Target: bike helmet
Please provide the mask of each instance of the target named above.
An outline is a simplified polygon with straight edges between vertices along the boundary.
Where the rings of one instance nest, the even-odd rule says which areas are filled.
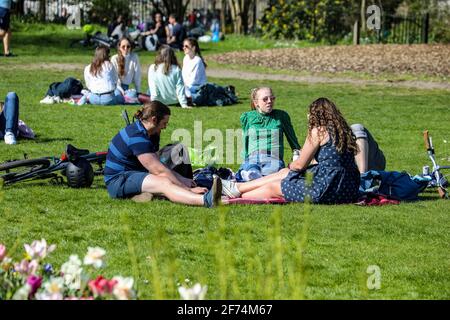
[[[67,182],[70,187],[75,188],[86,188],[91,186],[93,182],[94,174],[93,169],[90,163],[86,159],[80,158],[73,162],[69,162],[68,166],[66,167],[66,171],[65,173],[67,178]]]

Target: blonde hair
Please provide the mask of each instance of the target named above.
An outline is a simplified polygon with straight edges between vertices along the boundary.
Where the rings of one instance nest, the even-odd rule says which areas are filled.
[[[270,91],[273,96],[273,92],[272,88],[268,87],[258,87],[251,89],[251,92],[250,96],[251,100],[250,102],[251,110],[256,110],[256,105],[254,102],[256,99],[258,92],[263,89],[267,89],[270,90]]]

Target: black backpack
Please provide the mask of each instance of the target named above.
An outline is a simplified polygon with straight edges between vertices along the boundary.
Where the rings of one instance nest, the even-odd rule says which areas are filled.
[[[81,82],[74,78],[70,77],[61,82],[55,82],[50,85],[46,95],[49,96],[57,96],[61,98],[69,98],[73,95],[77,95],[81,94],[81,90],[83,89],[83,86]]]

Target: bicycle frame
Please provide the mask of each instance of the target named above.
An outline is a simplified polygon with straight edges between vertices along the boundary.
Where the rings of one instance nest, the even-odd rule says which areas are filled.
[[[446,188],[443,184],[442,181],[442,173],[439,171],[442,169],[450,169],[450,166],[440,166],[437,162],[435,158],[435,152],[433,147],[432,138],[429,134],[428,129],[423,132],[424,136],[424,140],[428,155],[433,165],[433,170],[431,174],[431,177],[435,179],[439,194],[441,198],[448,198],[449,196],[448,190]]]
[[[45,159],[49,160],[50,164],[49,166],[39,168],[35,170],[30,170],[21,174],[13,175],[13,177],[8,179],[7,174],[4,177],[4,184],[7,185],[15,183],[20,181],[42,179],[47,179],[51,178],[57,180],[57,182],[62,182],[62,177],[55,172],[61,171],[64,175],[64,171],[70,162],[69,157],[65,151],[60,158],[54,157],[43,157],[37,159]],[[94,175],[103,175],[103,164],[105,161],[107,152],[98,152],[94,153],[85,154],[78,157],[83,158],[92,163],[96,162],[99,167],[99,170],[94,171]]]

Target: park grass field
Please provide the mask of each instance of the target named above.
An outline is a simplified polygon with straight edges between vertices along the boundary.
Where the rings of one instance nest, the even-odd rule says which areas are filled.
[[[449,248],[450,202],[439,199],[434,191],[422,193],[421,201],[396,206],[364,207],[353,205],[326,206],[322,205],[294,204],[282,206],[230,206],[212,210],[179,205],[160,200],[144,204],[109,199],[101,178],[96,178],[92,188],[77,190],[43,181],[36,181],[5,187],[0,191],[0,243],[5,243],[15,257],[22,257],[22,244],[43,238],[58,246],[48,260],[59,267],[72,253],[83,257],[89,246],[98,246],[107,250],[107,268],[98,272],[109,278],[115,275],[134,276],[140,299],[178,299],[177,285],[185,283],[201,283],[208,286],[206,299],[450,299],[450,257]],[[233,84],[241,98],[237,106],[183,110],[173,106],[171,120],[162,137],[162,144],[170,142],[171,135],[177,129],[184,128],[193,133],[194,121],[202,121],[203,133],[208,129],[239,129],[239,114],[249,109],[248,92],[255,86],[270,85],[277,96],[277,106],[289,112],[299,140],[303,143],[306,133],[306,111],[309,103],[322,95],[334,100],[350,123],[364,123],[377,139],[387,158],[387,170],[407,171],[412,174],[420,173],[423,165],[430,164],[423,146],[422,131],[427,128],[433,137],[438,160],[443,164],[449,164],[450,91],[328,84],[315,85],[281,82],[262,82],[238,79],[209,79],[222,85]],[[82,79],[82,70],[70,71],[44,67],[49,63],[90,63],[91,51],[78,50],[73,54],[56,42],[49,43],[43,48],[35,41],[26,42],[26,34],[18,33],[14,49],[20,56],[11,60],[0,59],[0,96],[13,89],[20,97],[20,116],[38,135],[35,141],[22,140],[15,147],[0,143],[0,161],[23,158],[25,152],[29,158],[61,154],[67,142],[94,151],[106,150],[110,140],[124,124],[120,114],[123,107],[48,105],[39,105],[50,83],[72,76]],[[378,266],[381,276],[381,287],[377,290],[369,289],[370,266]],[[145,69],[152,59],[146,57],[141,59]],[[239,163],[223,164],[237,170]],[[138,107],[127,106],[128,113],[133,113]],[[39,68],[23,68],[34,64],[42,64]],[[286,160],[291,157],[289,150],[285,155]],[[36,45],[35,52],[28,48]]]

